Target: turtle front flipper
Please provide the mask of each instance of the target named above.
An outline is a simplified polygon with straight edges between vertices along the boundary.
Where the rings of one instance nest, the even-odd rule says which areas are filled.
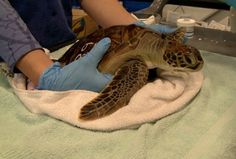
[[[131,97],[142,87],[146,84],[148,76],[148,70],[147,66],[143,60],[141,59],[133,59],[124,63],[118,70],[115,74],[113,79],[109,85],[94,99],[81,108],[81,111],[79,116],[79,120],[83,120],[85,121],[98,119],[111,114],[121,108],[128,104],[128,101],[129,103]]]

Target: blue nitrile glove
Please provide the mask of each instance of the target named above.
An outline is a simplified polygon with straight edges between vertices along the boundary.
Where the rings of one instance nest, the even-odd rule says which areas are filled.
[[[105,86],[111,80],[112,76],[109,74],[104,74],[100,73],[97,69],[97,66],[102,57],[109,47],[110,45],[111,40],[108,38],[104,38],[96,44],[90,52],[80,59],[77,60],[63,67],[62,68],[58,62],[56,62],[43,73],[40,78],[39,81],[38,89],[49,90],[60,91],[80,89],[93,91],[98,92],[102,90]]]
[[[222,1],[235,8],[236,10],[236,0],[219,0]]]
[[[150,29],[154,31],[155,32],[157,32],[167,34],[174,32],[178,29],[177,28],[168,26],[167,25],[157,24],[145,24],[145,23],[141,21],[138,21],[134,23],[135,25]],[[186,43],[188,39],[185,37],[184,36],[183,43]]]
[[[152,30],[156,32],[163,33],[168,33],[166,34],[171,33],[175,31],[176,31],[177,28],[171,27],[166,25],[158,24],[145,24],[144,22],[140,21],[136,21],[134,24],[138,26],[144,27]]]

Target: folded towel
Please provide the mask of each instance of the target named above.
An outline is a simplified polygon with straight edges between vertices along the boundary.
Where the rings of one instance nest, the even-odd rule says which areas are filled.
[[[74,90],[61,92],[44,90],[26,90],[26,78],[21,74],[16,74],[13,79],[10,80],[11,85],[14,89],[15,94],[17,95],[22,102],[31,112],[39,114],[44,114],[82,128],[94,130],[108,131],[113,130],[136,127],[146,122],[151,122],[166,116],[179,110],[187,104],[199,91],[203,82],[203,75],[201,71],[192,73],[180,72],[172,72],[164,71],[160,73],[160,77],[153,82],[147,84],[132,97],[128,105],[120,109],[114,113],[106,117],[92,121],[82,121],[78,119],[81,107],[98,95],[98,93],[84,90]]]

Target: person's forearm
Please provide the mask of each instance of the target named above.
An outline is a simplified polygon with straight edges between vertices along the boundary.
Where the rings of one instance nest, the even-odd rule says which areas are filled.
[[[23,21],[7,0],[0,0],[0,17],[1,21],[0,30],[0,56],[8,65],[13,72],[16,67],[23,73],[36,85],[38,84],[39,77],[45,69],[49,67],[52,63],[52,62],[42,49],[41,45],[35,39]]]
[[[0,57],[7,63],[11,70],[12,71],[14,71],[17,61],[19,64],[19,68],[23,73],[27,73],[26,75],[37,84],[37,82],[38,76],[35,76],[36,73],[29,74],[35,70],[35,66],[33,64],[39,61],[39,57],[34,57],[35,61],[31,61],[32,65],[29,65],[29,59],[32,59],[32,55],[33,57],[36,54],[31,52],[41,52],[45,53],[39,48],[41,48],[40,44],[37,42],[30,32],[27,27],[17,13],[12,7],[8,1],[7,0],[4,0],[0,1],[0,17],[1,21],[0,30]],[[26,61],[26,64],[23,64],[24,61]],[[34,50],[36,51],[31,51]]]
[[[38,85],[38,83],[39,79],[42,74],[47,68],[53,64],[53,61],[45,54],[43,50],[39,49],[31,51],[24,56],[16,63],[16,67],[25,75],[32,81],[34,85]]]
[[[136,21],[138,21],[133,17],[132,17],[130,13],[128,13],[118,1],[119,0],[83,0],[81,6],[82,4],[83,9],[101,26],[105,28],[116,25],[125,25],[133,23]]]

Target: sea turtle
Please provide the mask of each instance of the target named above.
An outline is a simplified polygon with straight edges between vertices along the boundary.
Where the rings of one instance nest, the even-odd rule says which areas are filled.
[[[130,99],[139,89],[145,85],[148,79],[149,69],[156,68],[165,70],[188,71],[196,71],[201,69],[203,65],[203,60],[198,50],[194,47],[183,44],[184,32],[182,28],[181,28],[170,34],[162,34],[146,28],[134,25],[130,25],[126,26],[115,26],[105,29],[100,29],[75,43],[59,60],[59,62],[65,65],[81,57],[90,51],[93,46],[100,40],[105,37],[109,37],[111,40],[111,46],[98,65],[98,70],[104,73],[110,73],[114,76],[111,82],[100,93],[97,97],[82,107],[79,116],[79,120],[83,120],[85,121],[98,119],[108,115],[127,105]]]

